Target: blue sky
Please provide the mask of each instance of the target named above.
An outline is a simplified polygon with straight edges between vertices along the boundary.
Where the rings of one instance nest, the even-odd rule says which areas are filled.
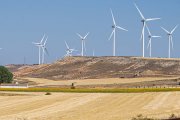
[[[162,18],[161,20],[149,22],[148,24],[152,34],[162,36],[162,38],[152,39],[152,57],[168,57],[168,39],[166,33],[159,27],[162,26],[170,31],[176,24],[180,24],[180,0],[0,0],[0,48],[4,48],[0,52],[0,64],[18,64],[23,63],[24,56],[28,64],[38,63],[38,48],[33,45],[32,42],[39,42],[44,33],[48,36],[47,47],[50,55],[46,57],[46,62],[50,63],[63,56],[66,48],[64,42],[66,40],[70,47],[74,48],[80,51],[81,49],[81,42],[76,34],[77,33],[84,35],[88,32],[91,32],[87,38],[86,44],[87,50],[86,55],[91,56],[94,48],[96,56],[112,56],[112,41],[107,41],[112,31],[111,27],[112,23],[112,20],[110,12],[110,8],[113,10],[114,16],[118,25],[129,30],[128,32],[118,30],[116,34],[116,52],[117,56],[142,56],[142,44],[140,40],[140,36],[142,25],[140,16],[134,5],[135,2],[146,18],[153,17],[158,17]],[[174,33],[173,37],[174,45],[174,50],[172,50],[172,57],[179,58],[180,56],[180,26]],[[149,57],[149,52],[147,48],[148,39],[146,33],[145,46],[145,56]]]

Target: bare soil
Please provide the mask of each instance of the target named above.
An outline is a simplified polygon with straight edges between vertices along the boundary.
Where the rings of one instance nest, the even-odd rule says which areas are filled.
[[[75,56],[77,57],[67,57],[61,60],[55,62],[51,64],[37,65],[23,66],[19,67],[18,65],[16,70],[14,66],[12,67],[9,66],[8,68],[13,71],[15,77],[25,77],[40,78],[44,78],[54,80],[67,80],[92,79],[113,78],[123,78],[150,77],[154,77],[179,76],[180,74],[180,59],[174,59],[156,58],[152,58],[130,57],[81,57]]]

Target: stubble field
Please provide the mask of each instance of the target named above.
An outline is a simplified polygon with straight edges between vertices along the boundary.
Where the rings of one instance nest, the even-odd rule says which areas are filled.
[[[180,96],[180,92],[161,92],[155,93],[157,92],[149,93],[52,93],[52,95],[45,95],[45,93],[23,92],[5,92],[7,93],[1,92],[0,95],[0,120],[60,120],[118,120],[129,120],[139,114],[143,114],[145,116],[156,118],[166,118],[173,113],[177,115],[180,111],[180,102],[179,100]]]

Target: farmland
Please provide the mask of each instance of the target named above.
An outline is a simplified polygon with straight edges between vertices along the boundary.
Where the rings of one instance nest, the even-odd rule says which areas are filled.
[[[139,114],[142,114],[149,117],[158,118],[166,118],[173,113],[177,115],[180,109],[180,104],[178,100],[180,96],[180,92],[161,92],[155,93],[157,92],[149,93],[75,93],[77,94],[71,93],[57,93],[53,92],[52,95],[47,95],[43,92],[35,92],[37,93],[31,92],[12,92],[9,94],[17,94],[13,96],[7,94],[10,92],[5,92],[7,96],[0,94],[0,119],[3,120],[28,119],[26,120],[61,120],[59,119],[68,120],[77,120],[84,119],[88,120],[101,119],[115,120],[120,119],[127,120],[132,118]]]
[[[180,104],[179,100],[180,96],[180,67],[179,69],[180,59],[151,58],[129,57],[68,57],[50,64],[25,66],[23,65],[11,65],[7,66],[14,74],[15,81],[22,83],[29,83],[30,88],[22,89],[13,89],[11,88],[7,89],[1,88],[0,91],[0,120],[14,120],[18,119],[37,120],[95,120],[101,119],[114,120],[130,120],[140,114],[152,118],[160,118],[158,119],[168,118],[172,113],[180,117]],[[75,89],[70,89],[73,82],[75,86]],[[49,95],[44,95],[48,93]]]

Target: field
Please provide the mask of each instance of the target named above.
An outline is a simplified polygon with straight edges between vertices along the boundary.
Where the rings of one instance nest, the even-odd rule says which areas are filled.
[[[154,93],[156,92],[150,93],[57,93],[53,92],[52,95],[47,95],[43,92],[35,92],[37,93],[31,92],[5,92],[7,93],[1,92],[0,95],[0,119],[3,120],[63,120],[129,120],[139,114],[142,114],[149,117],[158,118],[165,118],[169,117],[173,113],[178,115],[180,110],[180,104],[179,100],[180,96],[180,92],[162,92]]]
[[[180,96],[180,59],[174,59],[151,58],[131,57],[80,57],[69,57],[62,59],[50,64],[38,65],[11,65],[7,66],[9,70],[13,72],[15,80],[20,83],[29,83],[30,88],[26,89],[8,89],[0,88],[0,120],[130,120],[140,114],[152,118],[167,119],[172,113],[180,117],[180,104],[179,100]],[[73,82],[75,86],[75,89],[70,89]],[[44,95],[49,91],[52,95]]]

